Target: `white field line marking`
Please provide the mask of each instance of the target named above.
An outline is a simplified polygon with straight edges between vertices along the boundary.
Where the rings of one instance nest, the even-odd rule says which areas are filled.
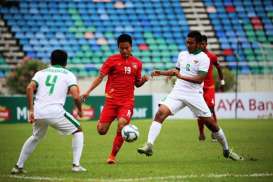
[[[4,175],[0,176],[1,177],[5,177],[21,179],[26,180],[36,180],[55,181],[68,181],[66,180],[73,181],[80,181],[82,180],[90,182],[124,182],[141,181],[154,180],[159,181],[172,180],[183,179],[202,178],[216,178],[233,177],[237,178],[252,177],[273,177],[273,173],[262,173],[242,174],[234,174],[228,173],[226,174],[208,174],[194,175],[196,174],[188,175],[168,176],[149,177],[137,178],[127,178],[113,179],[109,179],[93,178],[95,179],[87,178],[81,178],[83,179],[75,178],[62,178],[52,177],[34,176],[14,175]]]

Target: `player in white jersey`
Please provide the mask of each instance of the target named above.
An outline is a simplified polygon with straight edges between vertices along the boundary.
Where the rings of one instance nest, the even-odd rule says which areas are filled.
[[[80,124],[76,119],[63,108],[68,93],[71,94],[75,102],[76,108],[77,106],[79,116],[83,115],[80,101],[79,90],[76,79],[73,73],[65,69],[67,62],[67,53],[62,50],[54,50],[51,55],[51,66],[36,73],[27,87],[28,114],[28,121],[33,125],[33,134],[26,141],[23,146],[18,160],[16,166],[11,170],[11,174],[19,174],[24,173],[23,167],[26,160],[34,150],[39,142],[45,135],[49,125],[65,135],[73,134],[72,145],[73,155],[72,172],[78,172],[85,171],[87,170],[80,165],[80,160],[83,148],[83,140],[84,142],[83,133]],[[36,93],[33,105],[33,98],[35,91]]]
[[[198,31],[193,31],[188,34],[186,43],[188,51],[183,51],[179,54],[176,66],[176,69],[169,70],[163,71],[156,70],[152,72],[151,76],[158,76],[162,75],[167,76],[176,76],[177,80],[171,92],[164,101],[161,102],[159,108],[151,125],[148,135],[147,143],[142,147],[137,150],[139,154],[144,154],[150,157],[153,153],[152,147],[154,143],[160,132],[163,123],[166,118],[170,115],[174,114],[181,109],[187,106],[193,112],[195,116],[204,120],[205,124],[212,132],[215,137],[222,146],[223,148],[223,153],[224,157],[229,158],[235,160],[242,160],[243,158],[229,149],[228,143],[224,133],[222,129],[214,122],[209,109],[203,97],[203,81],[206,76],[209,66],[210,62],[208,57],[205,53],[201,51],[200,47],[201,41],[201,33]]]

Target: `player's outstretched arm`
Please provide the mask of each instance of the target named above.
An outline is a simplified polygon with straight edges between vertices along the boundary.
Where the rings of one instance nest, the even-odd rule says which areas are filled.
[[[175,69],[172,69],[168,70],[154,70],[151,74],[152,77],[157,76],[177,76],[175,75],[179,74],[179,70]]]
[[[142,86],[143,84],[149,80],[149,76],[145,75],[141,78],[141,80],[135,82],[135,85],[137,88]]]
[[[80,97],[79,88],[77,85],[74,85],[70,87],[69,90],[70,95],[73,97],[74,101],[78,111],[78,114],[81,118],[82,116],[82,112],[81,101]]]
[[[203,82],[207,74],[207,72],[199,72],[199,74],[195,76],[190,77],[188,76],[184,76],[179,73],[175,76],[179,79],[180,79],[190,82],[200,84]]]
[[[36,91],[36,87],[37,87],[35,82],[33,81],[31,81],[28,85],[26,89],[27,100],[28,104],[28,122],[31,123],[35,122],[33,110],[33,96],[35,89]]]
[[[214,65],[216,67],[220,81],[220,90],[223,91],[224,89],[225,82],[222,70],[220,65],[217,61]]]
[[[91,91],[95,89],[102,81],[105,75],[104,75],[100,73],[100,75],[95,78],[95,79],[91,84],[89,88],[85,93],[81,95],[81,101],[84,102],[85,102]]]

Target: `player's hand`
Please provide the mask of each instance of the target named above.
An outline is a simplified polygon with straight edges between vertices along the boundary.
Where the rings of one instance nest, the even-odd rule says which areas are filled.
[[[32,124],[33,123],[35,122],[34,116],[34,112],[32,111],[28,111],[28,122]]]
[[[144,83],[149,80],[150,77],[146,75],[145,74],[142,78],[142,79]]]
[[[160,70],[155,70],[151,73],[151,77],[158,76],[162,75],[160,74]]]
[[[84,103],[87,99],[89,95],[90,94],[85,93],[84,94],[80,96],[80,99],[81,103]]]
[[[172,76],[174,76],[178,77],[180,74],[179,70],[175,69],[174,68],[171,72]]]
[[[83,112],[78,110],[78,116],[81,118],[83,116]]]
[[[224,92],[225,80],[221,80],[220,83],[220,88],[219,88],[221,92]]]

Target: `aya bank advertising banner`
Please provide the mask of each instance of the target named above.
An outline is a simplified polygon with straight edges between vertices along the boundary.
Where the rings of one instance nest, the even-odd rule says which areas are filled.
[[[237,93],[237,95],[234,93],[217,93],[215,97],[216,97],[215,104],[215,110],[218,118],[246,118],[244,119],[251,118],[273,118],[273,93],[267,92],[246,92],[242,93]],[[173,116],[169,117],[175,119],[191,119],[195,117],[188,108],[184,108]],[[160,100],[165,98],[168,94],[154,94],[153,97],[153,117],[158,109],[158,104]]]

